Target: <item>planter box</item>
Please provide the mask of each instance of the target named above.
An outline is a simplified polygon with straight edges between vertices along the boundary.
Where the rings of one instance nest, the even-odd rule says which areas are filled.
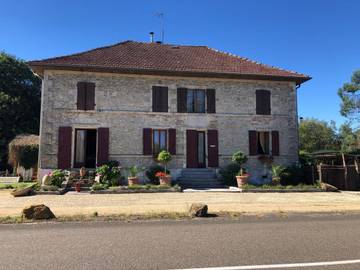
[[[67,188],[60,188],[59,190],[53,191],[45,191],[43,190],[35,191],[35,195],[61,195],[65,194],[68,190]]]

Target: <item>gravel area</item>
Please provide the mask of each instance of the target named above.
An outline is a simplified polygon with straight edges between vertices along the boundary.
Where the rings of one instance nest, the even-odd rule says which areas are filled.
[[[23,208],[32,204],[38,204],[42,203],[50,207],[54,214],[60,216],[85,215],[92,214],[96,211],[99,215],[122,214],[138,214],[172,212],[186,212],[191,203],[201,202],[209,205],[209,212],[217,212],[221,211],[236,212],[251,214],[260,214],[286,212],[335,212],[360,211],[360,192],[322,193],[224,193],[217,192],[169,193],[125,194],[96,194],[68,192],[64,195],[44,195],[21,197],[15,198],[11,196],[9,190],[0,190],[0,216],[20,215]]]

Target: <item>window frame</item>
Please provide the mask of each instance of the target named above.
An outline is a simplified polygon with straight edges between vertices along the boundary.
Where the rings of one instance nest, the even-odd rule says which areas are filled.
[[[270,135],[271,132],[267,131],[256,131],[256,144],[257,142],[256,149],[256,155],[270,155],[271,152],[270,145],[271,140]],[[263,153],[260,153],[259,148],[259,147],[263,147],[261,146],[260,137],[260,133],[268,134],[267,135],[267,142],[265,142],[268,151],[267,152],[263,151]]]
[[[187,89],[186,102],[186,112],[189,113],[206,113],[206,105],[207,107],[206,100],[206,90],[204,89]],[[202,106],[200,106],[204,109],[200,111],[196,111],[196,106],[198,95],[200,92],[203,94]],[[192,97],[191,108],[189,108],[189,94],[190,90],[192,94],[191,97]]]
[[[157,156],[160,152],[164,150],[168,151],[168,139],[169,141],[168,134],[168,129],[152,129],[152,152],[153,156]],[[155,132],[158,132],[159,134],[159,149],[158,153],[156,153],[155,148]],[[161,149],[160,145],[161,139],[160,140],[161,134],[162,133],[166,134],[165,135],[165,149]]]

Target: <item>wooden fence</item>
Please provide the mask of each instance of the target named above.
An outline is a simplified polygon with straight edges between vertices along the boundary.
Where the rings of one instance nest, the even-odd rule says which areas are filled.
[[[317,166],[317,169],[319,177],[318,179],[323,182],[330,184],[336,187],[341,190],[360,190],[360,178],[359,169],[357,165],[348,165],[344,166],[340,165],[326,165],[322,164]]]

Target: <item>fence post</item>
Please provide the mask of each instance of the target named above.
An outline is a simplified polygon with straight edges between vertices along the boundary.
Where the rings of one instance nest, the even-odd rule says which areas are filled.
[[[319,182],[322,183],[323,182],[322,177],[322,167],[321,169],[322,165],[321,163],[318,165],[317,166],[319,177]]]

